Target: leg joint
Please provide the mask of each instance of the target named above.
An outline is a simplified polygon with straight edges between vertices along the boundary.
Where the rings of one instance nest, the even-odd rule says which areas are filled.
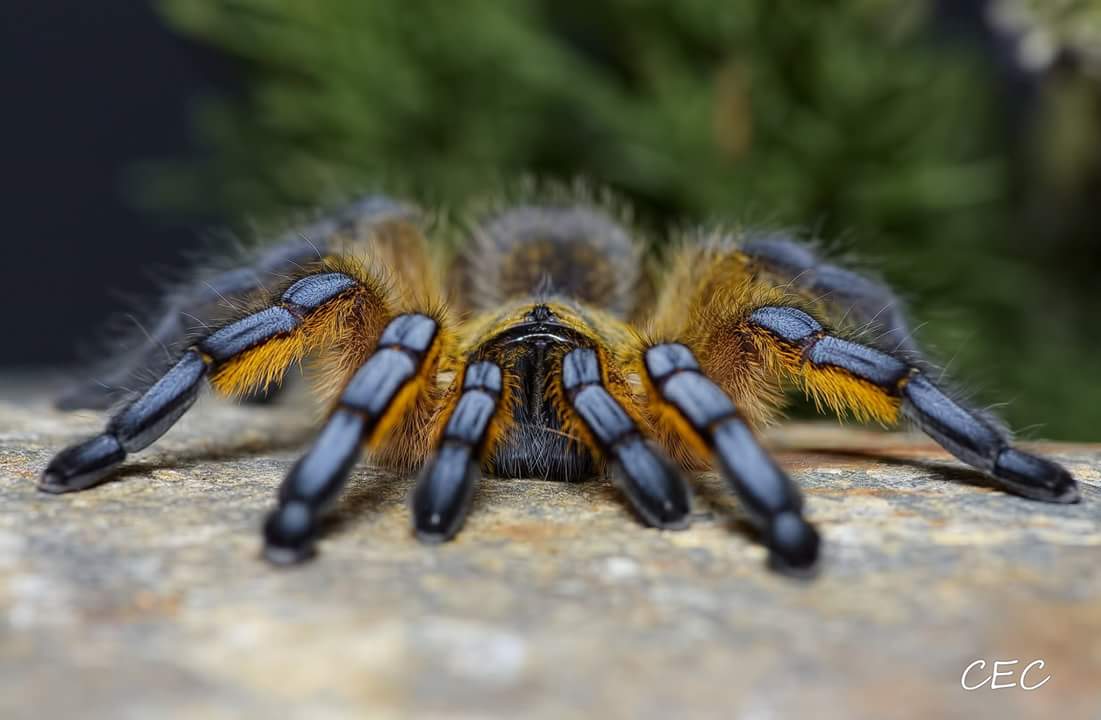
[[[378,344],[380,348],[392,348],[410,355],[418,361],[425,355],[435,339],[439,329],[436,321],[429,316],[418,313],[407,313],[395,317],[384,329]]]
[[[689,348],[679,343],[664,343],[649,348],[645,354],[644,361],[647,372],[654,382],[660,384],[675,374],[682,371],[699,371],[699,366],[697,361]]]
[[[578,348],[568,353],[563,360],[562,369],[562,381],[564,389],[573,397],[585,387],[601,384],[601,370],[597,354],[592,348]]]

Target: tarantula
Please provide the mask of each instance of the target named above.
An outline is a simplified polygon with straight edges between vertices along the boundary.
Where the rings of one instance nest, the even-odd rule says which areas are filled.
[[[786,233],[704,233],[675,245],[648,274],[642,247],[625,225],[591,203],[573,201],[499,208],[475,223],[463,250],[452,256],[426,240],[426,224],[417,208],[376,195],[345,207],[262,251],[250,267],[229,270],[174,296],[146,346],[123,359],[113,380],[150,366],[163,346],[175,348],[173,361],[156,382],[110,418],[102,434],[59,452],[41,475],[40,489],[54,493],[85,489],[107,478],[128,455],[146,448],[169,429],[192,404],[205,377],[218,392],[239,397],[279,384],[289,367],[310,355],[319,361],[318,389],[332,409],[313,447],[290,469],[263,529],[266,558],[277,564],[295,563],[313,555],[323,510],[334,501],[365,446],[382,466],[421,473],[411,498],[414,533],[423,541],[447,541],[460,529],[482,470],[507,478],[585,479],[608,468],[642,521],[657,528],[682,528],[689,520],[691,499],[681,471],[713,465],[737,495],[779,570],[799,571],[815,565],[820,537],[805,517],[798,487],[761,446],[754,431],[782,408],[784,384],[795,384],[822,408],[893,426],[904,417],[1011,493],[1047,502],[1072,503],[1079,499],[1076,482],[1062,466],[1015,448],[1001,425],[937,387],[915,347],[898,301],[883,284],[827,262]],[[103,393],[85,391],[67,399],[69,407],[102,405]],[[862,326],[876,339],[860,343],[853,330]],[[198,319],[201,330],[189,330],[187,318]]]

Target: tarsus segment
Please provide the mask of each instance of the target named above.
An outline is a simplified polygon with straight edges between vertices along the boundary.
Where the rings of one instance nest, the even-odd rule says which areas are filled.
[[[402,411],[395,401],[424,368],[438,335],[438,325],[432,318],[419,314],[405,314],[394,318],[383,331],[376,350],[357,372],[345,389],[340,399],[340,406],[330,418],[311,450],[294,466],[280,488],[278,505],[269,516],[264,526],[265,556],[273,563],[286,565],[311,557],[320,528],[320,515],[339,493],[359,455],[365,439],[370,439],[389,413]]]
[[[589,431],[605,456],[613,463],[625,494],[641,517],[651,526],[665,528],[680,528],[687,525],[690,508],[689,491],[676,469],[644,439],[635,422],[602,383],[599,359],[595,350],[580,347],[566,355],[562,365],[562,382],[568,402]]]
[[[653,346],[645,352],[644,365],[650,381],[663,402],[672,408],[712,453],[721,472],[741,501],[750,518],[762,533],[775,561],[788,568],[805,568],[815,563],[819,544],[818,534],[802,516],[802,497],[797,487],[760,445],[732,402],[719,386],[703,375],[692,352],[684,345],[672,343]]]
[[[55,493],[85,489],[107,478],[127,455],[145,449],[170,429],[195,401],[202,380],[248,352],[274,340],[291,337],[301,332],[304,320],[344,294],[361,287],[355,279],[340,273],[323,273],[302,278],[283,293],[278,303],[233,322],[201,339],[196,346],[186,351],[173,367],[137,399],[112,417],[101,435],[62,451],[49,463],[40,480],[39,489]],[[279,367],[265,367],[263,375],[281,374],[298,356],[294,354],[281,354],[277,362],[268,362]],[[303,352],[309,343],[304,341],[298,345]]]
[[[481,361],[469,365],[465,370],[461,395],[445,426],[439,447],[422,472],[412,498],[413,521],[416,534],[420,539],[431,542],[446,541],[456,534],[463,524],[480,472],[480,464],[490,427],[503,393],[502,370],[493,362]]]
[[[993,423],[948,396],[919,369],[888,353],[831,335],[813,317],[799,309],[779,306],[757,308],[747,319],[759,338],[758,347],[769,362],[804,386],[808,392],[840,413],[849,408],[859,415],[893,423],[901,413],[959,459],[983,471],[1010,492],[1034,499],[1063,503],[1078,502],[1078,487],[1072,476],[1058,464],[1014,448],[1007,434]]]

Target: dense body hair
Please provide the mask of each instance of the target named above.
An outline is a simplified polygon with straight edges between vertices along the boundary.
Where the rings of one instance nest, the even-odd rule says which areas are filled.
[[[408,205],[377,196],[353,204],[292,234],[256,255],[252,268],[225,271],[174,295],[149,342],[172,358],[155,380],[113,416],[103,434],[60,453],[43,475],[43,489],[62,491],[88,487],[164,433],[190,406],[204,377],[218,391],[235,397],[271,390],[290,368],[310,358],[317,391],[330,413],[316,444],[290,471],[265,530],[269,557],[281,563],[308,556],[320,527],[319,520],[364,448],[383,466],[422,473],[413,499],[414,525],[422,539],[449,539],[461,524],[481,470],[504,476],[581,480],[609,469],[644,522],[660,527],[682,527],[691,511],[681,469],[713,466],[726,478],[782,568],[807,568],[817,555],[818,536],[804,517],[800,491],[757,441],[756,431],[781,413],[788,388],[798,388],[824,410],[890,426],[906,419],[1011,492],[1053,502],[1077,501],[1077,485],[1061,466],[1015,448],[1002,426],[938,387],[912,338],[901,304],[883,284],[839,267],[784,233],[705,231],[673,245],[659,262],[647,264],[634,231],[592,203],[561,200],[500,209],[482,216],[455,257],[427,241],[424,216]],[[149,343],[129,355],[115,372],[127,378],[149,366]],[[69,405],[95,404],[94,386],[66,398]],[[184,330],[181,318],[200,318],[201,330]]]

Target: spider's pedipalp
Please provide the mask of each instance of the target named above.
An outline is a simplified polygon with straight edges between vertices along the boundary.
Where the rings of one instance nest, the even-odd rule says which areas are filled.
[[[989,475],[1008,491],[1034,499],[1059,503],[1078,502],[1078,486],[1070,474],[1057,464],[1014,448],[1006,432],[994,423],[950,397],[925,375],[923,370],[894,355],[832,334],[807,312],[793,307],[769,306],[753,309],[744,320],[761,357],[776,374],[793,380],[818,402],[840,413],[851,411],[858,416],[893,425],[903,415],[955,456]]]
[[[374,448],[391,440],[391,433],[417,405],[417,398],[427,390],[425,378],[434,372],[440,349],[440,327],[436,320],[420,313],[408,313],[397,316],[387,324],[380,336],[375,350],[347,384],[340,396],[339,405],[310,451],[293,467],[281,486],[277,505],[264,524],[265,556],[275,564],[295,563],[311,557],[320,528],[321,515],[343,487],[364,443]]]
[[[651,526],[667,529],[679,529],[687,526],[691,507],[688,488],[680,474],[643,436],[636,422],[604,385],[598,353],[590,348],[578,348],[568,353],[562,361],[561,380],[568,404],[580,419],[601,451],[612,463],[614,471],[625,494],[641,517]]]
[[[761,446],[733,403],[720,387],[701,372],[699,364],[689,348],[679,342],[653,345],[645,351],[643,362],[649,398],[658,421],[672,424],[677,435],[690,441],[700,453],[712,456],[721,472],[746,509],[749,517],[761,532],[772,554],[772,561],[780,567],[798,571],[812,566],[816,561],[819,543],[818,533],[802,516],[803,501],[799,489]]]
[[[491,436],[491,427],[504,393],[503,375],[500,367],[493,362],[481,361],[470,364],[464,371],[461,396],[447,419],[437,450],[425,465],[411,499],[414,529],[419,539],[429,542],[439,542],[451,539],[463,524],[480,472],[480,465],[484,455],[493,449],[486,446]]]

